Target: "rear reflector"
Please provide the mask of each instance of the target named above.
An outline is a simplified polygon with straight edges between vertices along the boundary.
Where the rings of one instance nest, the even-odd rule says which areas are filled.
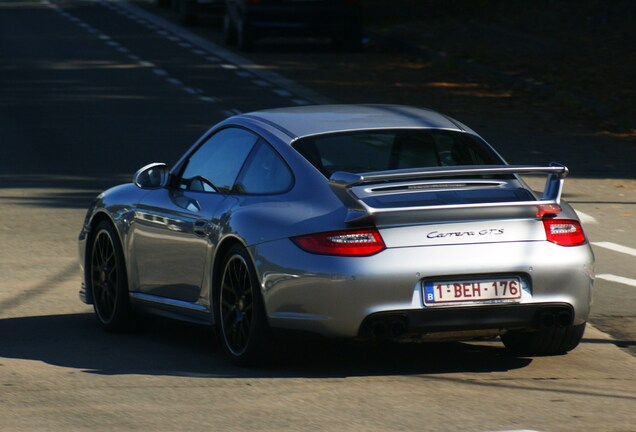
[[[536,216],[539,220],[545,217],[552,217],[559,214],[563,211],[560,206],[555,204],[548,204],[542,205],[537,206],[537,212]]]
[[[379,232],[375,229],[358,229],[354,230],[350,230],[326,232],[290,238],[296,245],[307,252],[326,255],[349,256],[368,256],[373,255],[385,249],[385,245]]]
[[[547,238],[547,240],[561,246],[577,246],[585,243],[587,239],[579,222],[575,220],[559,219],[544,219],[543,222]]]

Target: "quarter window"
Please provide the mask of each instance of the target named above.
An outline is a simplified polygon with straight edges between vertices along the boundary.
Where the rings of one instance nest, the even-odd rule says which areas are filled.
[[[261,140],[253,155],[247,163],[244,173],[238,181],[234,188],[234,192],[254,194],[263,194],[280,193],[287,190],[292,186],[293,178],[291,171],[278,153],[268,144]]]
[[[250,152],[258,140],[257,136],[243,129],[235,128],[227,128],[218,132],[211,137],[201,146],[195,152],[190,158],[182,175],[181,188],[196,191],[214,192],[214,191],[226,193],[231,191],[238,175],[242,168]]]

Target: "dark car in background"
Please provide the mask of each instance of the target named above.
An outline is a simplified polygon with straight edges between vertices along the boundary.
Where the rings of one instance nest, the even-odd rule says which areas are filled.
[[[229,45],[237,44],[240,50],[250,50],[257,39],[270,36],[305,36],[330,38],[338,46],[352,48],[359,46],[362,34],[361,13],[361,0],[225,0],[227,11],[224,22],[225,42]]]
[[[201,15],[223,15],[225,11],[225,5],[224,0],[155,0],[156,4],[162,7],[170,7],[177,15],[179,22],[186,25],[195,24]]]

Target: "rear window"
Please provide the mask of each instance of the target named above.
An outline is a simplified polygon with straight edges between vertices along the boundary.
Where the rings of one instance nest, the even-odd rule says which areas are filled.
[[[304,138],[294,143],[294,148],[327,177],[338,171],[357,173],[414,168],[467,165],[496,165],[503,164],[502,160],[484,143],[468,134],[458,131],[430,130],[408,130],[370,131],[350,133],[341,133]]]

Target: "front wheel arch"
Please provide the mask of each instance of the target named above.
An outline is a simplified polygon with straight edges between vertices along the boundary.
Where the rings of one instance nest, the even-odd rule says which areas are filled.
[[[101,223],[105,221],[110,224],[118,234],[118,231],[115,224],[109,215],[102,211],[100,211],[93,215],[88,225],[88,231],[86,237],[84,252],[83,268],[84,270],[84,280],[86,284],[86,296],[88,304],[93,304],[92,288],[90,285],[90,249],[95,238],[97,228]],[[119,237],[120,244],[123,244],[121,237]]]

